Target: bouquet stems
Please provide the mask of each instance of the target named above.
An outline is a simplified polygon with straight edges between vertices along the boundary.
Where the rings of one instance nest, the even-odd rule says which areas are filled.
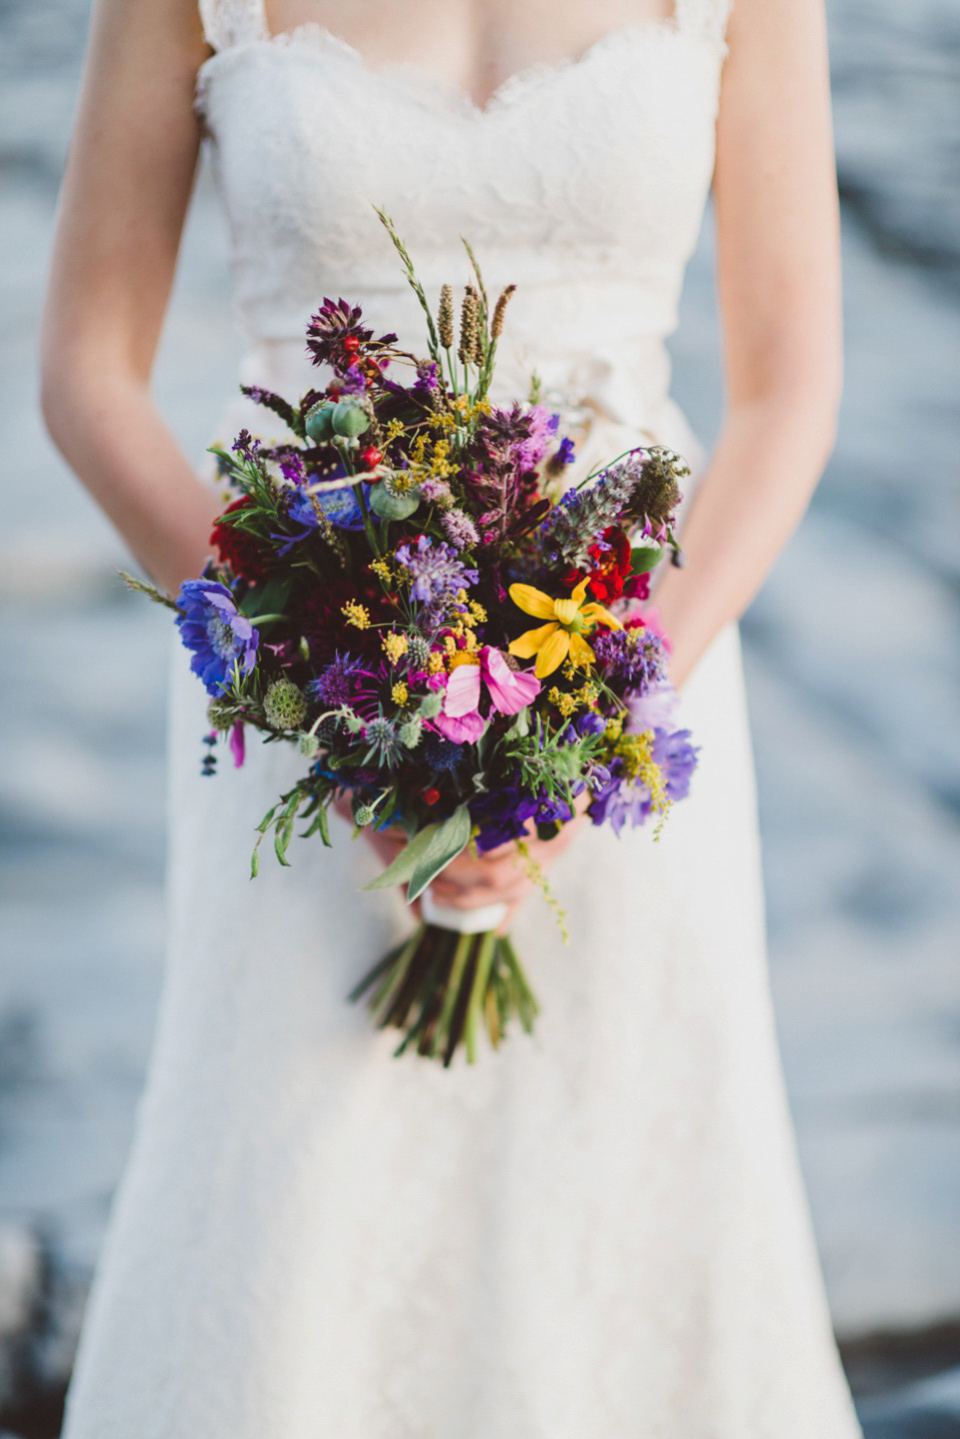
[[[396,947],[368,971],[348,997],[355,1002],[366,996],[379,1028],[397,1027],[403,1035],[395,1052],[398,1056],[411,1049],[448,1067],[462,1046],[469,1064],[476,1061],[480,1028],[485,1028],[493,1049],[498,1049],[510,1021],[515,1015],[526,1033],[531,1032],[539,1008],[509,937],[489,931],[466,935],[433,924],[421,923],[405,942]]]

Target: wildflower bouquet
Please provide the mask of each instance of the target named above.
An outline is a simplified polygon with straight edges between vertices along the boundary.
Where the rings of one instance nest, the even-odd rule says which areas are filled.
[[[496,1047],[514,1015],[529,1032],[538,1007],[509,937],[496,933],[505,913],[464,913],[430,911],[430,883],[468,844],[483,852],[515,840],[520,863],[542,882],[524,842],[530,832],[549,839],[583,807],[595,824],[641,824],[686,794],[696,757],[687,732],[675,729],[663,636],[643,615],[651,569],[676,546],[671,527],[685,466],[663,449],[629,451],[573,489],[562,483],[574,450],[549,411],[534,400],[498,407],[488,397],[511,285],[490,305],[476,260],[455,326],[453,291],[443,286],[436,318],[389,218],[382,215],[426,316],[428,358],[404,352],[393,334],[374,336],[357,306],[326,299],[307,327],[307,348],[334,378],[295,403],[251,387],[244,393],[283,420],[290,438],[268,446],[242,431],[230,451],[215,450],[232,494],[210,537],[218,556],[169,603],[210,700],[211,747],[224,735],[241,763],[245,726],[299,747],[305,772],[260,821],[258,843],[269,833],[283,865],[298,822],[328,845],[328,809],[347,797],[357,829],[399,827],[408,843],[370,888],[405,884],[410,903],[422,896],[427,920],[365,975],[350,998],[368,997],[378,1023],[403,1031],[399,1046],[450,1063],[461,1044],[472,1062],[482,1026]]]

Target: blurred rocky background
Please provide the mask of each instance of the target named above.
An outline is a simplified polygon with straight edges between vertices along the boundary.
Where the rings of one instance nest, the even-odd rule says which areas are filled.
[[[868,1439],[946,1439],[960,1435],[960,455],[960,6],[952,0],[829,0],[839,169],[844,212],[849,377],[838,447],[810,512],[744,624],[762,808],[774,987],[788,1081],[833,1310]],[[164,680],[170,641],[168,618],[125,592],[114,576],[124,552],[46,441],[36,408],[36,329],[90,0],[0,0],[0,706],[0,1439],[53,1439],[89,1277],[129,1140],[150,1040],[163,948]],[[201,456],[216,409],[233,384],[239,344],[232,328],[222,222],[206,171],[200,178],[158,372],[158,398],[192,456]],[[708,222],[689,279],[674,350],[677,393],[706,439],[716,431],[721,401]]]

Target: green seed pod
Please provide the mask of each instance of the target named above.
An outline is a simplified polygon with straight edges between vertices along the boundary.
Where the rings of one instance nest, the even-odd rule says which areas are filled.
[[[413,715],[400,726],[398,733],[402,744],[409,749],[415,749],[420,742],[422,730],[422,722],[419,715]]]
[[[296,684],[284,677],[273,682],[268,689],[264,698],[264,713],[270,727],[280,730],[295,730],[301,725],[306,715],[307,706],[302,693]]]
[[[423,698],[420,707],[420,714],[422,718],[427,719],[435,718],[440,712],[443,702],[443,695],[435,693],[430,693]]]
[[[215,698],[209,702],[207,713],[208,721],[215,730],[224,731],[231,729],[236,721],[236,707],[231,700]]]
[[[359,804],[354,811],[354,819],[357,826],[361,828],[369,826],[373,821],[375,817],[375,811],[369,805],[363,804]]]
[[[419,497],[416,491],[401,495],[391,494],[383,483],[373,486],[370,495],[370,507],[376,515],[385,520],[398,520],[406,518],[414,513],[420,504]]]
[[[337,406],[332,401],[323,401],[313,406],[307,414],[305,426],[307,436],[316,443],[321,443],[330,439],[332,434],[332,417]]]
[[[338,403],[335,407],[332,414],[332,426],[336,435],[350,438],[354,438],[365,432],[369,427],[370,421],[369,417],[361,406],[352,400],[345,400]]]

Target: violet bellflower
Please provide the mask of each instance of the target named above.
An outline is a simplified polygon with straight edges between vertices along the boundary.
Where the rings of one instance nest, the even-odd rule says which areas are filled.
[[[260,636],[249,620],[238,611],[230,591],[223,585],[211,579],[186,580],[179,591],[177,623],[184,646],[193,652],[191,668],[211,695],[219,695],[225,690],[236,663],[243,674],[249,674],[255,663]]]

